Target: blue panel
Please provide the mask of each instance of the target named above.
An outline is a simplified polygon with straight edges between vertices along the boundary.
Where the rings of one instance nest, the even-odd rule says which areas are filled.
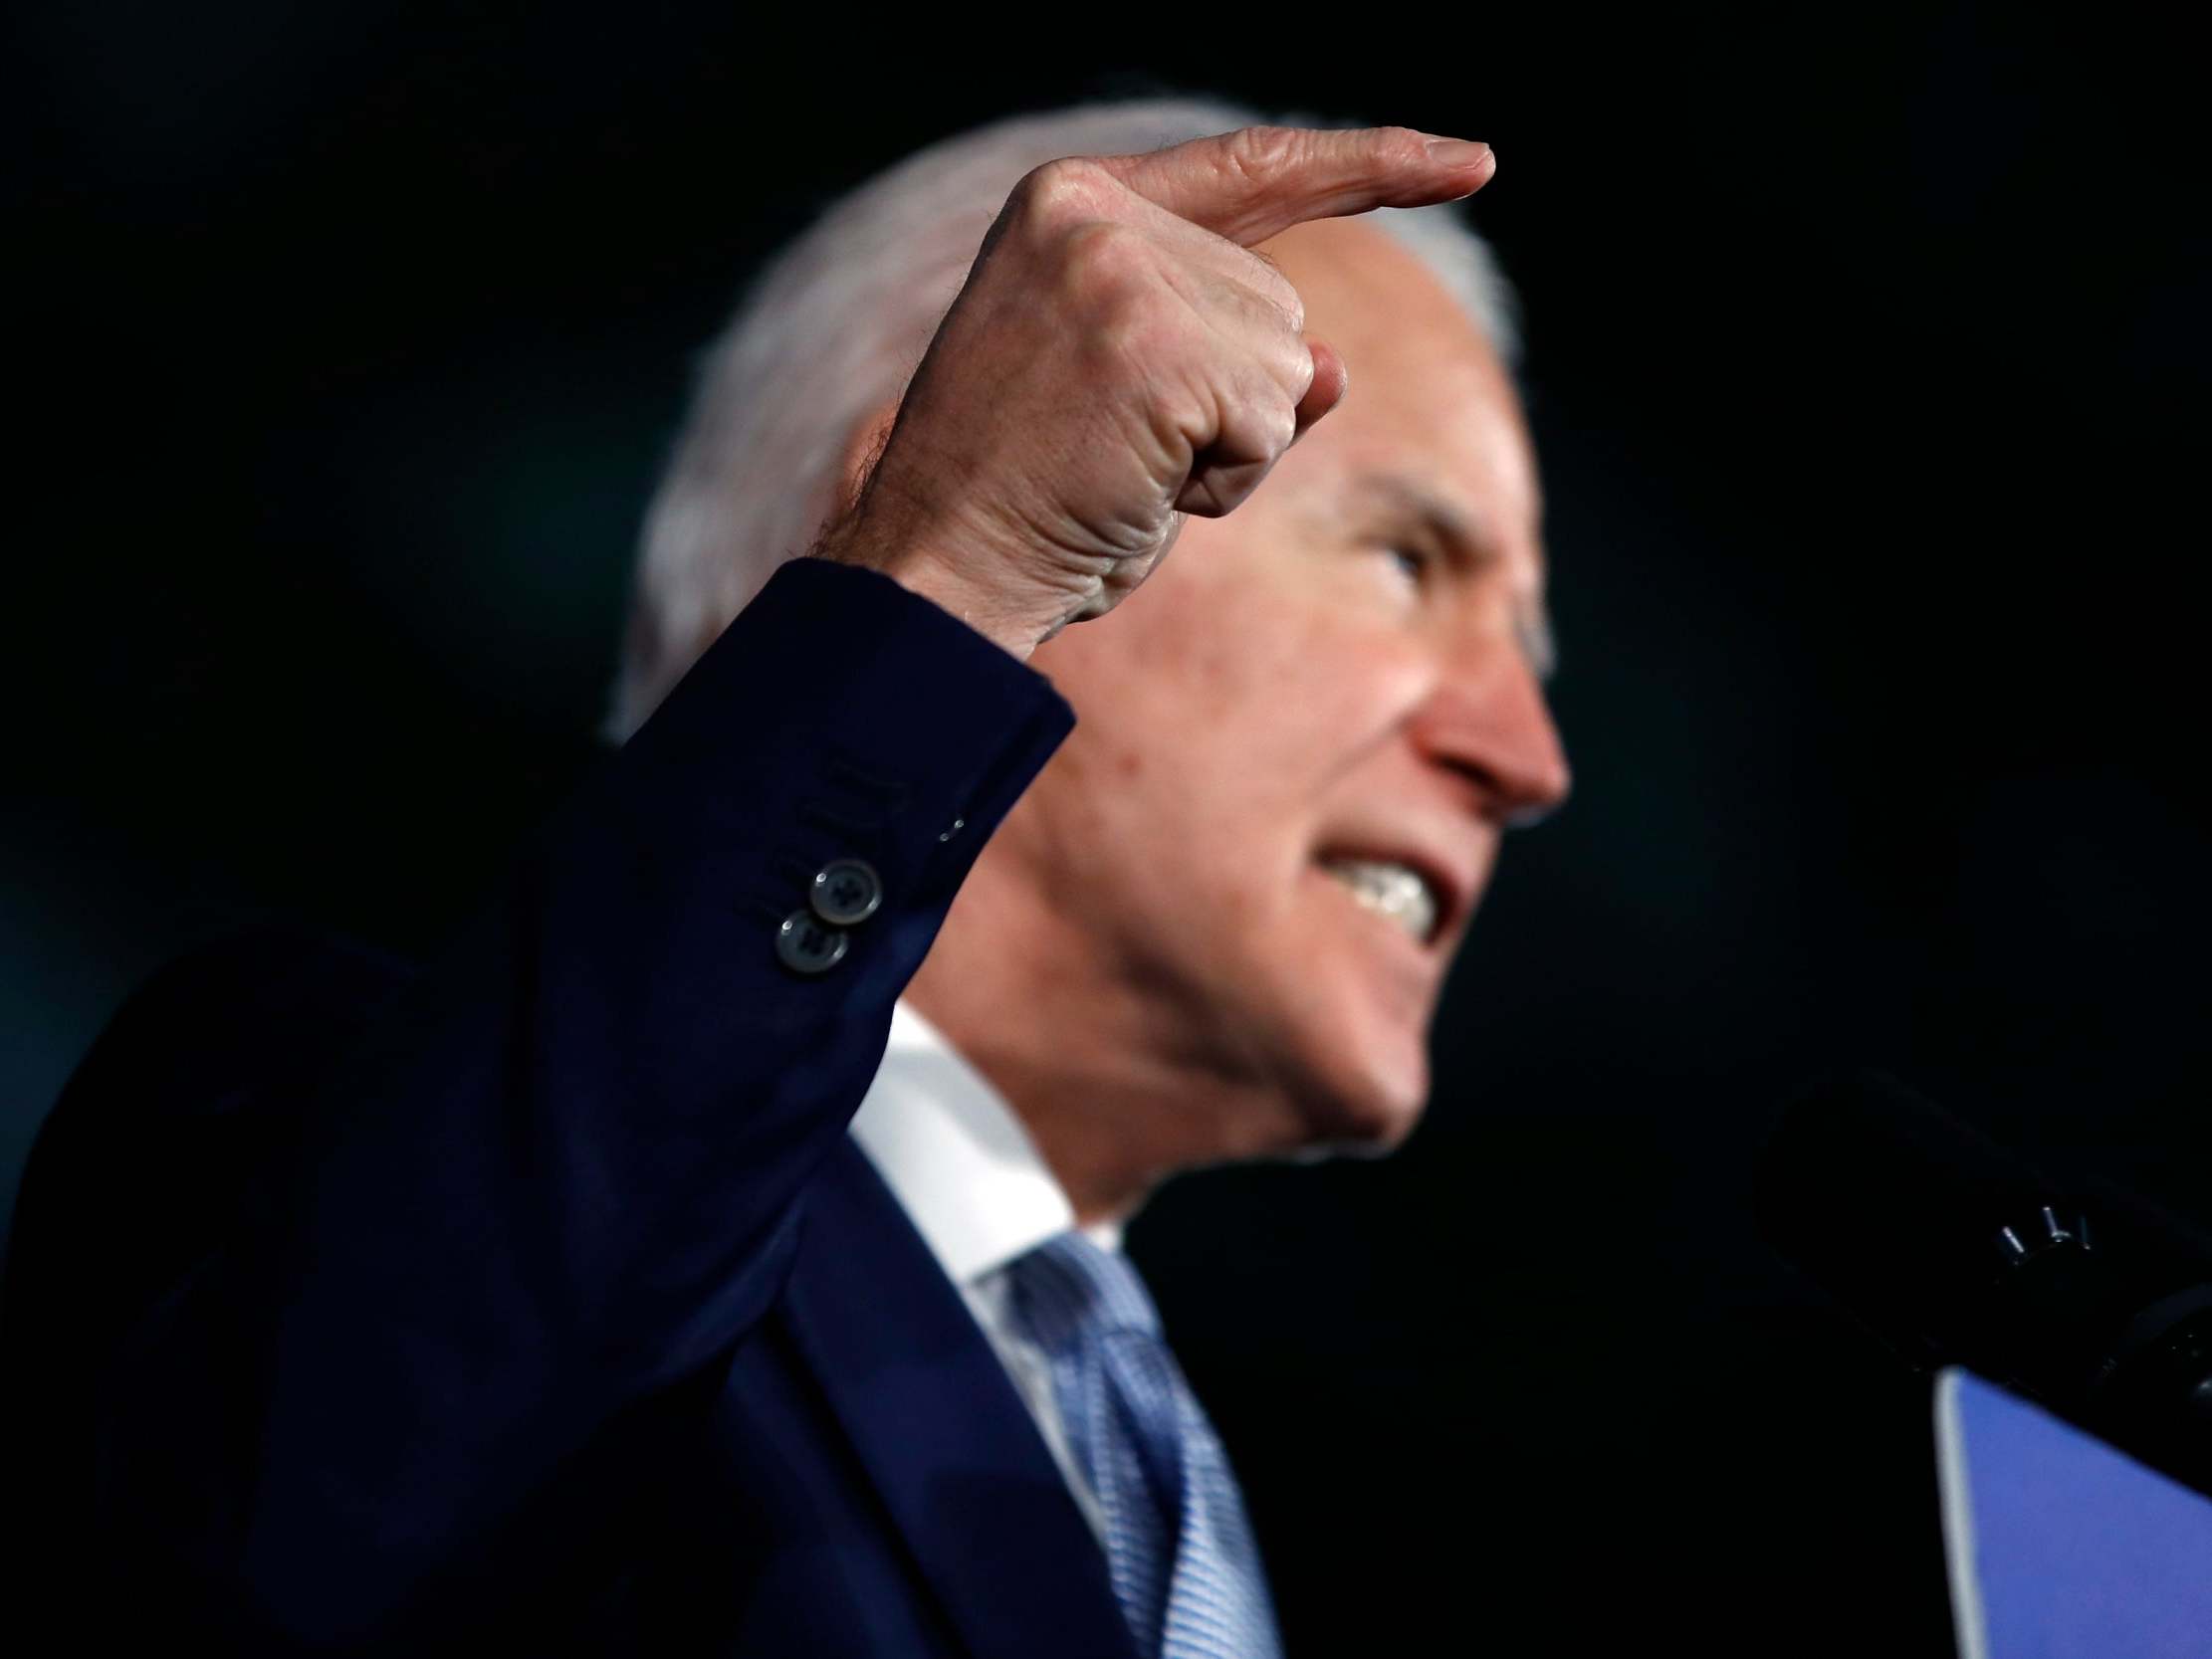
[[[1963,1659],[2212,1659],[2212,1503],[1978,1376],[1956,1368],[1943,1372],[1937,1389],[1937,1433],[1952,1585]]]

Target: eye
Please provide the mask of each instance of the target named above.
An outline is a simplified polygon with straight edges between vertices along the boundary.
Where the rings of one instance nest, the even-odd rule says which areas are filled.
[[[1384,551],[1414,585],[1420,586],[1427,576],[1431,560],[1425,550],[1402,542],[1385,545]]]

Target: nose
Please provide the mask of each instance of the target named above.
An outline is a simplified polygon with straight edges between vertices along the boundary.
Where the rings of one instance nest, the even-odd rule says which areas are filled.
[[[1571,790],[1571,771],[1537,673],[1522,652],[1494,641],[1457,651],[1414,722],[1414,737],[1428,760],[1465,777],[1474,793],[1474,810],[1506,827],[1535,823],[1562,804]]]

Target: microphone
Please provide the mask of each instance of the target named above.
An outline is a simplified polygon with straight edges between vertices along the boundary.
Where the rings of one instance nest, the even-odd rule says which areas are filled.
[[[2212,1244],[2137,1195],[2097,1179],[2061,1182],[1882,1073],[1819,1079],[1788,1107],[1762,1154],[1753,1191],[1758,1225],[1768,1242],[1918,1366],[1962,1364],[2024,1393],[2147,1464],[2212,1496]]]

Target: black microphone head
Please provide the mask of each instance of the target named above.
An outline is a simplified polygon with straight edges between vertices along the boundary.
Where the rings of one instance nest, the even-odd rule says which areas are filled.
[[[1960,1363],[2018,1389],[2150,1464],[2212,1495],[2212,1242],[2148,1201],[2101,1180],[2056,1178],[1882,1073],[1864,1072],[1816,1080],[1785,1110],[1762,1154],[1754,1194],[1758,1223],[1769,1242],[1904,1354],[1923,1366]]]
[[[1925,1366],[1958,1361],[2048,1397],[2088,1387],[2130,1317],[2162,1296],[2212,1277],[2212,1260],[2145,1204],[2099,1183],[2057,1178],[1885,1074],[1866,1071],[1821,1077],[1785,1110],[1760,1159],[1754,1197],[1758,1226],[1769,1242],[1909,1357]]]

